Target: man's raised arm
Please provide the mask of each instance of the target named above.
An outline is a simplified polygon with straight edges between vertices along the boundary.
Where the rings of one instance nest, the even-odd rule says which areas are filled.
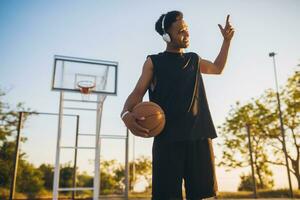
[[[234,34],[234,29],[231,25],[229,21],[229,19],[230,15],[227,15],[226,24],[224,28],[223,29],[222,25],[218,24],[219,27],[223,37],[223,43],[220,51],[217,57],[213,63],[212,62],[208,60],[202,59],[199,61],[199,65],[200,67],[201,73],[210,74],[221,74],[225,66],[228,54],[230,43],[232,38]]]

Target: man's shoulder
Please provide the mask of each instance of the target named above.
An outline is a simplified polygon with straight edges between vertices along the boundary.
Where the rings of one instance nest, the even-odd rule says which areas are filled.
[[[155,63],[160,60],[162,60],[160,59],[164,57],[164,56],[163,52],[158,52],[160,53],[152,54],[147,55],[147,59],[150,58],[153,63]]]
[[[164,54],[164,52],[160,52],[156,53],[147,55],[147,59],[149,57],[157,57],[165,55]]]

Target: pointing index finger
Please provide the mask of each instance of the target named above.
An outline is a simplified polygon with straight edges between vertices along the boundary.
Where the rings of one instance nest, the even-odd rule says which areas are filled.
[[[228,13],[226,20],[226,26],[230,25],[229,24],[229,21],[230,15]]]

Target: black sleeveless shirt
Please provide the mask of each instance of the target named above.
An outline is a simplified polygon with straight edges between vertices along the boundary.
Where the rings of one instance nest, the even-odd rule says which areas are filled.
[[[213,138],[217,137],[216,131],[212,120],[207,101],[201,73],[200,74],[199,61],[200,57],[195,53],[176,53],[164,51],[166,52],[148,56],[151,58],[153,65],[153,76],[152,81],[148,89],[149,99],[161,106],[165,113],[166,121],[165,127],[161,134],[155,137],[155,140],[164,141],[193,140],[203,138]]]

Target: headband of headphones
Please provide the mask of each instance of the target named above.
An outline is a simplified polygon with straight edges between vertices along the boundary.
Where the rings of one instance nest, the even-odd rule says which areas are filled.
[[[165,19],[167,14],[165,14],[162,20],[162,27],[163,33],[166,33],[164,23],[165,23]]]
[[[164,24],[165,23],[165,19],[167,14],[165,14],[162,20],[162,27],[163,33],[162,37],[164,41],[169,42],[171,42],[171,38],[170,35],[166,32]]]

